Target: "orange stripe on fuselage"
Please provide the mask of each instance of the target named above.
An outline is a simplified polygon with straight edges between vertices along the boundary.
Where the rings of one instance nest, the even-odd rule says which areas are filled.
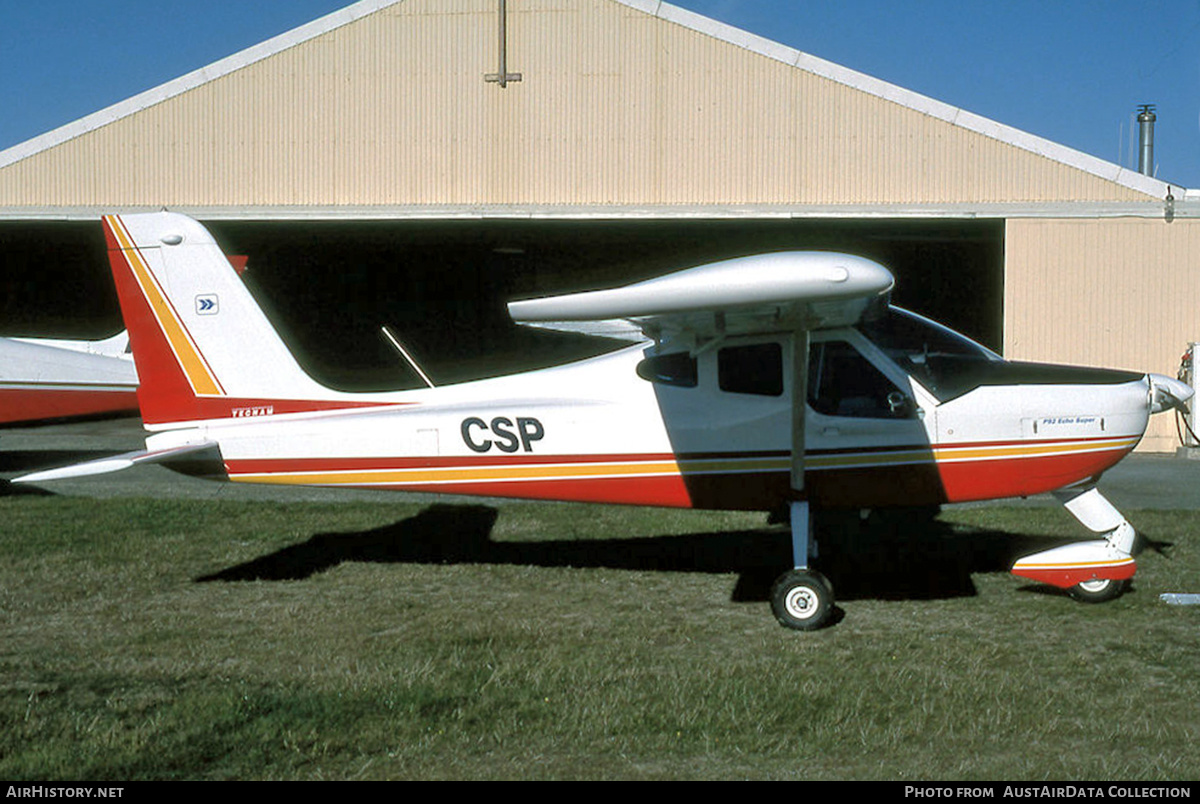
[[[475,483],[505,481],[581,479],[604,479],[617,476],[635,476],[639,477],[680,475],[680,470],[675,461],[650,462],[629,464],[601,463],[591,464],[555,464],[522,466],[426,468],[315,472],[244,473],[233,477],[238,480],[261,483],[366,486],[390,484],[431,484],[469,481]]]
[[[136,281],[148,305],[195,394],[206,396],[221,396],[225,393],[223,388],[195,344],[138,248],[126,230],[119,216],[105,216]]]

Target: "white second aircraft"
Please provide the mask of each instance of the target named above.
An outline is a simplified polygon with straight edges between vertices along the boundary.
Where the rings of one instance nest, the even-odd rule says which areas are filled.
[[[771,608],[784,626],[810,631],[827,623],[834,601],[829,582],[809,566],[812,510],[923,506],[1053,492],[1096,537],[1020,558],[1011,571],[1097,602],[1119,595],[1135,572],[1133,527],[1093,486],[1097,477],[1135,448],[1152,413],[1187,403],[1192,389],[1169,377],[1108,370],[1014,363],[935,323],[887,305],[894,277],[877,263],[841,253],[777,252],[714,263],[624,287],[510,303],[509,312],[518,323],[634,335],[638,343],[601,356],[548,369],[448,386],[380,393],[348,393],[323,387],[300,368],[208,232],[190,217],[165,213],[104,217],[111,264],[142,382],[137,396],[148,435],[145,451],[21,477],[27,483],[108,471],[143,462],[165,462],[206,450],[231,481],[376,488],[491,496],[721,509],[790,511],[794,567],[774,584]]]
[[[29,338],[0,338],[0,426],[39,421],[137,413],[136,391],[138,379],[134,362],[127,349],[128,337],[122,332],[104,340],[68,340]]]

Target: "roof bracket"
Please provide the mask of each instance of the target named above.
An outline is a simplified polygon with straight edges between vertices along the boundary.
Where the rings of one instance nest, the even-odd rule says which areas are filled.
[[[498,72],[484,75],[485,81],[499,84],[500,88],[506,88],[508,82],[520,82],[522,78],[522,73],[508,73],[506,64],[507,58],[506,13],[506,0],[499,0],[499,22],[498,26],[499,48]]]

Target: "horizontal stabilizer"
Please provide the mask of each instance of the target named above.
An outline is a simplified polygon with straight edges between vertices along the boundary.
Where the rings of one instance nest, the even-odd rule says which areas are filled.
[[[10,482],[19,483],[35,483],[116,472],[139,464],[160,463],[187,455],[216,448],[216,444],[212,442],[204,442],[163,449],[135,451],[73,465],[32,473],[15,478]]]

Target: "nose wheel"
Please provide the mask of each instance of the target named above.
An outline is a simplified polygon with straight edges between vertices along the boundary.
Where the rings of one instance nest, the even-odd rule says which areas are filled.
[[[1097,578],[1076,584],[1067,591],[1077,601],[1089,603],[1100,603],[1115,599],[1123,593],[1128,585],[1128,580],[1120,580],[1105,578]]]
[[[833,610],[833,592],[829,581],[820,573],[809,570],[792,570],[783,574],[774,584],[771,595],[772,611],[780,624],[788,628],[809,631],[818,629],[827,623]]]

